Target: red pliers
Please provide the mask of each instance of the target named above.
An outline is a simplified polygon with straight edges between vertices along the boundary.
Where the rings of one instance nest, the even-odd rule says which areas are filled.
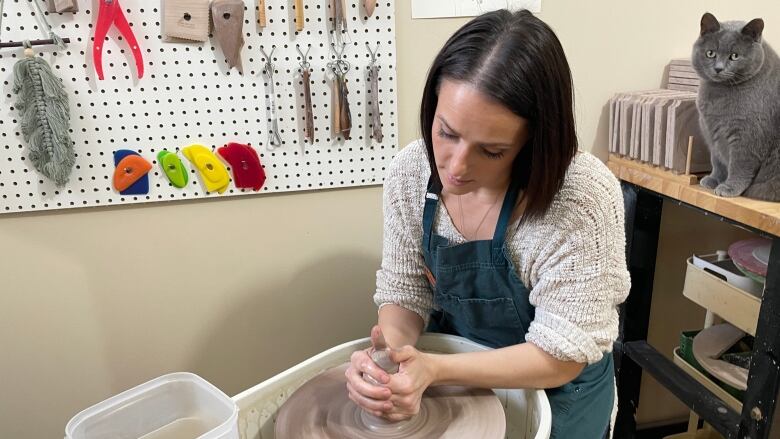
[[[97,75],[100,80],[104,79],[102,64],[102,52],[106,36],[111,25],[114,24],[129,45],[134,56],[138,77],[141,78],[144,72],[144,65],[141,51],[135,36],[126,18],[118,0],[99,0],[99,10],[95,30],[93,46],[93,61]]]

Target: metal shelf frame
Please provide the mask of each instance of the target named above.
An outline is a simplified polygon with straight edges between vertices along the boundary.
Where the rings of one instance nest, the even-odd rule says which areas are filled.
[[[636,194],[636,205],[628,217],[628,224],[630,248],[628,256],[632,285],[623,313],[624,319],[623,338],[616,348],[619,405],[614,438],[631,439],[636,435],[635,415],[638,406],[642,370],[646,371],[726,438],[747,439],[780,438],[780,425],[772,424],[780,407],[777,403],[780,386],[780,236],[756,228],[725,217],[714,212],[623,180],[623,186]],[[738,413],[646,342],[648,330],[661,216],[663,205],[669,202],[687,207],[771,239],[772,246],[755,339],[754,349],[742,411]]]

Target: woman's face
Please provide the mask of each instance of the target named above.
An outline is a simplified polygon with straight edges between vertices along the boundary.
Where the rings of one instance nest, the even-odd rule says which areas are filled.
[[[527,121],[513,113],[507,108],[490,99],[468,83],[444,79],[441,84],[439,92],[435,118],[432,128],[433,149],[436,165],[444,190],[457,195],[485,189],[492,190],[503,190],[510,180],[513,161],[529,137]]]

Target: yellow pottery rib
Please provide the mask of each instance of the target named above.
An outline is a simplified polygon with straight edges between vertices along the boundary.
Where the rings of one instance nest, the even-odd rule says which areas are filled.
[[[182,151],[185,156],[198,170],[208,192],[216,191],[219,193],[223,193],[227,190],[230,180],[227,170],[223,164],[210,149],[202,145],[195,144],[183,148]]]

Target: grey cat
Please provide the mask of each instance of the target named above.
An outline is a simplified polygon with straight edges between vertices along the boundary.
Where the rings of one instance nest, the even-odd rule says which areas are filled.
[[[701,20],[701,33],[693,48],[692,63],[701,79],[697,103],[702,131],[710,148],[713,171],[701,180],[701,185],[714,190],[717,195],[727,197],[744,196],[763,200],[780,201],[780,58],[762,38],[763,20],[755,19],[747,23],[731,21],[720,23],[711,13],[705,13]]]

